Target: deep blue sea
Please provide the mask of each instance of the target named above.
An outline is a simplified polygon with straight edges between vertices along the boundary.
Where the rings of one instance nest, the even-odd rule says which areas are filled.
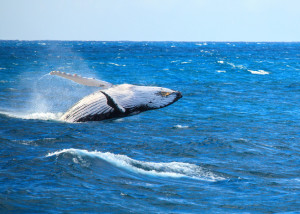
[[[196,213],[300,213],[300,43],[164,42],[21,41],[0,41],[0,213]],[[60,115],[83,97],[99,89],[85,86],[48,74],[52,69],[102,80],[115,84],[125,83],[149,86],[159,86],[181,91],[183,98],[168,107],[120,119],[81,123],[67,123],[59,120]]]

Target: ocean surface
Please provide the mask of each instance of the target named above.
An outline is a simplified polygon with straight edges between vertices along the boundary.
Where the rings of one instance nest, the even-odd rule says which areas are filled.
[[[300,43],[265,43],[159,42],[25,41],[0,41],[0,213],[211,213],[300,213]],[[181,91],[183,98],[166,108],[149,111],[133,116],[120,119],[81,123],[67,123],[59,120],[60,116],[81,98],[99,89],[80,85],[68,80],[48,75],[52,69],[100,79],[115,84],[127,83],[136,85],[159,86]]]

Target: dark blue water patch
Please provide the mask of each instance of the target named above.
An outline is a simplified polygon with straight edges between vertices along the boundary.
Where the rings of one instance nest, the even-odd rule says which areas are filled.
[[[138,213],[262,213],[299,212],[300,173],[299,169],[300,135],[299,100],[300,43],[248,43],[186,42],[155,42],[11,41],[0,41],[0,183],[0,212],[24,212],[28,213],[49,212],[54,213],[71,212]],[[181,91],[184,97],[168,107],[121,119],[84,123],[67,123],[59,120],[60,115],[80,99],[98,89],[84,86],[47,74],[54,69],[100,79],[116,84],[128,83],[139,85],[159,86]]]

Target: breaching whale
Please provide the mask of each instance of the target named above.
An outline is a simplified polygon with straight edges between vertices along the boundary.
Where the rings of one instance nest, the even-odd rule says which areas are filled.
[[[66,112],[62,115],[61,120],[69,122],[75,122],[98,121],[114,118],[119,118],[137,114],[149,110],[163,108],[175,102],[182,97],[181,93],[167,88],[147,86],[141,86],[128,84],[114,85],[110,83],[92,78],[81,77],[81,76],[75,74],[73,75],[58,71],[53,71],[49,74],[59,76],[73,81],[83,85],[99,87],[104,88],[82,98]]]

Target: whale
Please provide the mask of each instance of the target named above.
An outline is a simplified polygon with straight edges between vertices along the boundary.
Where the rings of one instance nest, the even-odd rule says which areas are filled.
[[[99,87],[102,89],[95,91],[95,92],[84,97],[76,103],[59,118],[64,121],[73,123],[76,122],[99,121],[116,118],[120,118],[135,115],[145,111],[163,108],[172,104],[181,98],[182,96],[181,92],[162,87],[148,86],[143,86],[127,84],[114,85],[105,81],[92,78],[83,77],[79,75],[56,71],[51,71],[49,75],[54,75],[71,80],[79,84],[94,87]]]

